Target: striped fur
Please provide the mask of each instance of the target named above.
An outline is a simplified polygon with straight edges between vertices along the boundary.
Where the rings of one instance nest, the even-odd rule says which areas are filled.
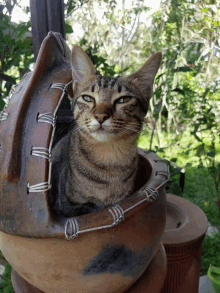
[[[115,78],[103,76],[97,73],[91,61],[82,49],[75,46],[72,53],[73,85],[73,114],[76,126],[57,144],[53,150],[52,184],[51,203],[53,208],[57,215],[66,217],[88,213],[103,207],[114,204],[132,194],[135,189],[135,182],[138,166],[137,141],[142,125],[143,120],[146,115],[154,78],[159,66],[161,58],[160,53],[155,54],[153,59],[152,56],[139,71],[127,78]]]

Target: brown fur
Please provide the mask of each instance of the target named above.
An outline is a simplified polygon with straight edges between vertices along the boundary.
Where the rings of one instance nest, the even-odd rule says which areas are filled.
[[[114,204],[132,194],[135,187],[135,182],[138,165],[137,142],[138,136],[141,130],[143,120],[147,112],[149,100],[152,92],[153,82],[161,60],[161,54],[157,53],[146,62],[139,71],[126,78],[117,78],[103,77],[97,73],[94,66],[89,58],[81,48],[74,47],[72,53],[73,89],[74,94],[73,105],[73,113],[76,124],[75,128],[54,147],[53,154],[53,162],[52,177],[53,181],[52,196],[52,204],[55,210],[59,215],[70,216],[90,212],[104,206]],[[86,210],[86,205],[94,207]]]

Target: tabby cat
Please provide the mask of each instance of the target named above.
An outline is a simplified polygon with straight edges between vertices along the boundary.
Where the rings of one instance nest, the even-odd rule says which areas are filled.
[[[152,92],[153,82],[161,61],[161,53],[155,53],[137,72],[126,78],[115,78],[103,76],[98,73],[87,54],[80,47],[75,46],[72,51],[71,59],[73,82],[73,115],[75,123],[75,127],[57,143],[52,152],[53,161],[52,170],[52,181],[51,204],[56,214],[61,217],[71,217],[91,212],[116,203],[132,194],[134,191],[138,165],[137,141],[148,106]]]

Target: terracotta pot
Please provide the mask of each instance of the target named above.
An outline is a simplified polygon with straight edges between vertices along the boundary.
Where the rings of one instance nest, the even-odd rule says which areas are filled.
[[[207,219],[205,214],[199,207],[187,200],[178,196],[171,194],[167,194],[167,221],[165,231],[162,237],[162,242],[166,251],[167,257],[167,276],[161,293],[183,293],[187,292],[194,293],[198,293],[202,251],[202,244],[207,228]]]
[[[166,201],[164,187],[158,189],[158,197],[150,203],[147,197],[142,195],[144,191],[149,190],[147,186],[154,186],[155,183],[161,185],[159,182],[165,183],[161,176],[157,174],[164,163],[160,161],[156,162],[159,158],[153,153],[149,153],[144,155],[144,151],[140,150],[140,177],[145,177],[143,172],[148,175],[148,180],[145,185],[138,190],[137,193],[125,201],[120,202],[120,207],[123,207],[125,220],[115,226],[113,220],[111,228],[103,228],[103,218],[109,219],[109,208],[95,213],[77,217],[79,228],[89,223],[94,216],[97,220],[97,226],[102,225],[103,229],[99,229],[90,231],[88,230],[81,234],[79,229],[79,236],[69,241],[54,237],[42,239],[24,237],[0,232],[0,248],[8,261],[20,276],[34,286],[47,293],[82,292],[115,292],[119,293],[123,292],[127,289],[138,279],[148,266],[157,249],[165,227],[166,211]]]
[[[164,283],[167,271],[167,263],[166,252],[161,242],[156,253],[150,264],[142,275],[135,283],[132,287],[128,289],[125,293],[160,293]]]
[[[0,167],[0,248],[6,258],[18,274],[35,287],[47,293],[92,292],[113,292],[120,293],[125,291],[138,279],[148,266],[157,249],[165,227],[166,211],[165,185],[169,178],[169,172],[166,162],[160,159],[156,154],[139,149],[140,161],[135,193],[116,205],[90,214],[68,219],[56,219],[50,207],[51,167],[51,152],[55,129],[55,123],[58,110],[67,97],[68,86],[72,83],[71,69],[68,58],[70,52],[63,39],[58,34],[50,33],[43,43],[39,53],[34,72],[23,78],[15,90],[4,113],[0,115],[0,140],[1,144]]]
[[[124,292],[125,293],[160,293],[162,287],[166,276],[166,267],[167,269],[166,254],[163,246],[161,242],[151,262],[148,267],[139,279],[135,283],[132,287]],[[12,281],[15,293],[45,293],[35,287],[34,287],[20,276],[15,270],[12,270]]]

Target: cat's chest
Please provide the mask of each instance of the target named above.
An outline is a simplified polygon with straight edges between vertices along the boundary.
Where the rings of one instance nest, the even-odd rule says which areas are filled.
[[[137,159],[136,157],[131,161],[132,163],[113,165],[97,165],[93,162],[89,161],[83,161],[82,158],[76,156],[74,160],[76,162],[72,164],[71,171],[69,175],[71,191],[74,196],[75,200],[82,203],[88,201],[92,201],[96,203],[103,204],[112,204],[131,194],[133,190],[134,186],[134,182],[136,177],[136,171]]]

